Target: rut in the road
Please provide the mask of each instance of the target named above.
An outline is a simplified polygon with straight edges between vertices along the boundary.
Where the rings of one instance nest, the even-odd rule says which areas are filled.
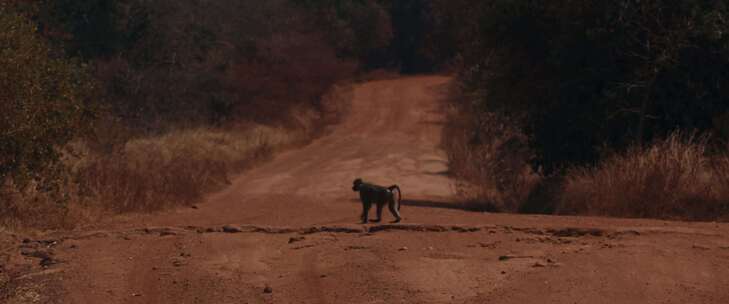
[[[499,225],[484,225],[480,226],[460,225],[403,224],[385,224],[370,226],[311,226],[294,228],[290,227],[279,227],[252,225],[230,225],[203,227],[195,226],[173,227],[149,227],[136,229],[115,231],[98,231],[75,235],[70,235],[53,238],[53,242],[61,242],[67,240],[82,240],[111,237],[127,237],[135,235],[149,235],[156,234],[160,236],[213,233],[251,233],[274,234],[299,234],[304,235],[320,233],[369,234],[392,231],[429,233],[448,232],[470,233],[483,231],[494,232],[507,232],[515,231],[539,235],[549,235],[559,237],[578,237],[589,236],[613,238],[623,235],[638,235],[642,233],[634,229],[609,229],[568,227],[560,228],[540,228],[518,227]],[[661,232],[652,230],[644,232]]]

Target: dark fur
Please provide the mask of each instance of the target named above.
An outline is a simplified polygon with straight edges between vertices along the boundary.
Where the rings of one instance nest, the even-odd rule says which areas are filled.
[[[356,192],[359,191],[360,199],[362,203],[363,209],[361,217],[362,223],[367,223],[369,211],[373,203],[377,205],[377,218],[372,222],[381,222],[383,205],[387,204],[390,211],[395,218],[394,224],[402,220],[399,211],[401,203],[401,192],[399,186],[393,185],[389,187],[385,187],[373,184],[367,183],[358,178],[353,181],[352,190]],[[396,202],[393,191],[397,190],[398,194],[398,198]]]

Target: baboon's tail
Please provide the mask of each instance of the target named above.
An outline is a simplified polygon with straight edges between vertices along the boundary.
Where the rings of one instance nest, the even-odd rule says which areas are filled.
[[[398,206],[397,204],[398,212],[400,209],[402,197],[402,194],[400,189],[398,185],[393,185],[389,187],[388,186],[388,190],[392,191],[396,189],[398,193]]]

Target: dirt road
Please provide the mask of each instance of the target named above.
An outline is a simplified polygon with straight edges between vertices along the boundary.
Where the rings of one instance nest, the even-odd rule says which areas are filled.
[[[444,154],[438,147],[443,118],[439,103],[447,77],[412,77],[357,85],[350,114],[326,136],[305,147],[278,155],[275,159],[236,178],[227,189],[208,198],[198,209],[185,209],[116,221],[104,230],[59,236],[55,243],[29,240],[19,246],[28,254],[24,259],[49,265],[17,280],[11,303],[37,302],[74,303],[729,303],[729,224],[689,223],[646,220],[484,214],[460,210],[452,203],[453,195]],[[358,225],[359,206],[350,187],[355,176],[383,184],[399,183],[407,203],[402,208],[403,224]]]

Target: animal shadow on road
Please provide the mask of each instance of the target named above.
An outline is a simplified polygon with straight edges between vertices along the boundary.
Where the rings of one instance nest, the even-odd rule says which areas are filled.
[[[454,209],[458,210],[471,211],[484,211],[472,204],[465,204],[456,202],[425,200],[407,199],[403,199],[401,204],[405,206],[411,206],[429,208]]]
[[[449,209],[469,211],[479,212],[484,211],[475,204],[460,203],[456,202],[440,201],[431,200],[411,199],[403,199],[400,203],[404,206],[409,206],[427,208],[434,208]],[[349,201],[355,204],[362,204],[358,198],[354,198]]]

